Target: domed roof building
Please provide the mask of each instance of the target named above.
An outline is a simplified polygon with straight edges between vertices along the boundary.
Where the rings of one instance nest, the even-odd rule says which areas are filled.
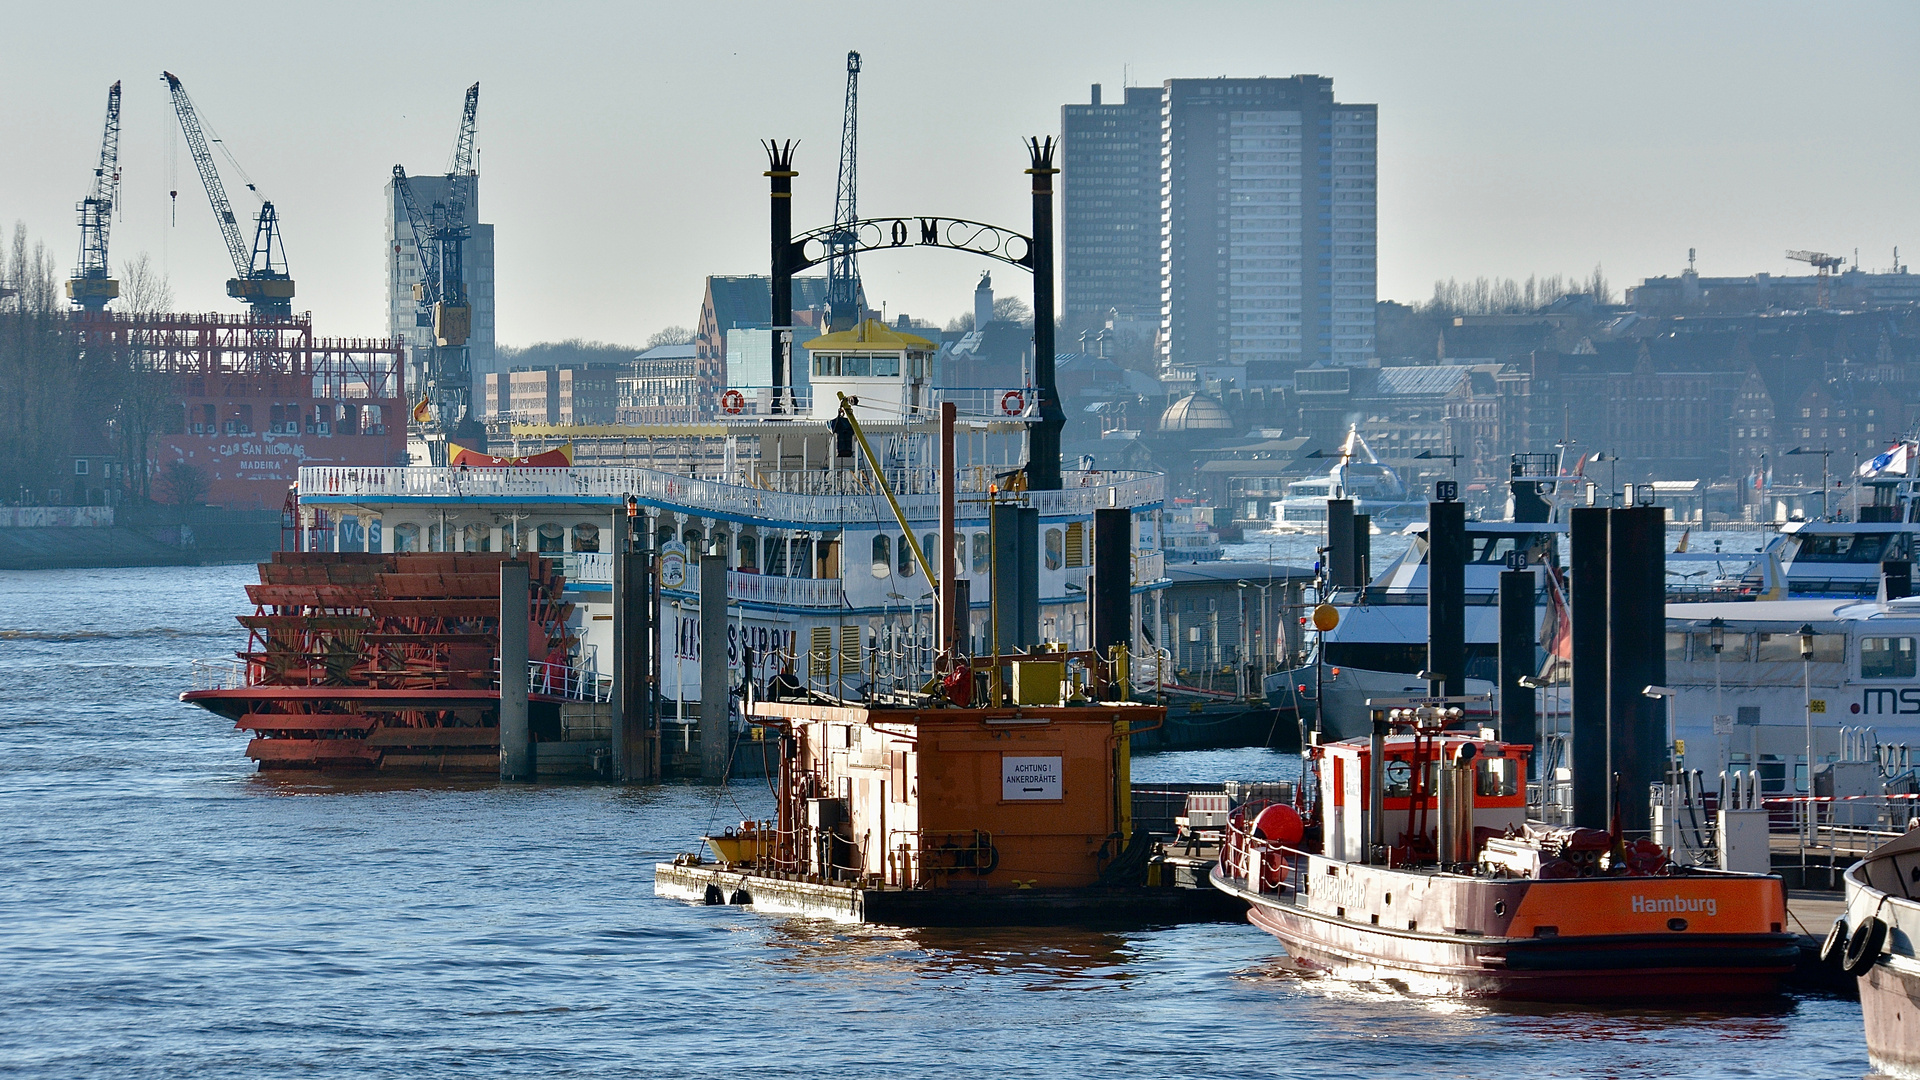
[[[1233,429],[1235,423],[1218,400],[1206,394],[1192,393],[1175,401],[1166,408],[1159,421],[1159,431],[1172,433]]]

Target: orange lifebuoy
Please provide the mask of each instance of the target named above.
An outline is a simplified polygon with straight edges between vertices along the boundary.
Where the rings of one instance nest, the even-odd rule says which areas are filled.
[[[1019,415],[1024,409],[1024,395],[1018,390],[1008,390],[1001,399],[1000,405],[1004,413],[1008,415]]]
[[[744,397],[738,389],[729,389],[722,395],[722,406],[725,412],[732,414],[738,414],[743,411],[745,402]]]

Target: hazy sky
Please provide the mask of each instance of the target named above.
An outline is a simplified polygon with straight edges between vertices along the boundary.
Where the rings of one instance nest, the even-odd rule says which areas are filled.
[[[830,220],[847,49],[862,51],[860,207],[865,214],[934,214],[1026,225],[1023,137],[1058,132],[1060,104],[1087,101],[1088,85],[1155,84],[1169,77],[1329,75],[1340,100],[1379,104],[1379,286],[1382,299],[1421,300],[1436,278],[1588,272],[1600,262],[1615,286],[1682,269],[1692,246],[1704,274],[1805,271],[1782,257],[1787,248],[1825,249],[1882,269],[1898,244],[1904,261],[1919,262],[1920,4],[1736,4],[830,3],[233,5],[177,0],[165,4],[15,5],[8,16],[0,92],[0,222],[22,221],[70,266],[78,243],[72,208],[88,185],[109,83],[124,79],[121,210],[113,230],[114,264],[145,250],[167,267],[182,310],[239,310],[223,293],[231,269],[158,74],[181,76],[200,111],[282,215],[298,297],[324,335],[384,335],[381,189],[396,161],[419,173],[444,170],[465,86],[480,80],[481,219],[497,225],[498,335],[503,345],[572,337],[635,343],[665,324],[694,324],[705,274],[764,272],[768,256],[762,137],[800,138],[794,217],[800,229]],[[941,322],[966,309],[979,271],[995,267],[1000,290],[1029,290],[1019,271],[960,254],[914,251],[862,259],[869,300]],[[249,216],[258,206],[229,172],[235,208]]]

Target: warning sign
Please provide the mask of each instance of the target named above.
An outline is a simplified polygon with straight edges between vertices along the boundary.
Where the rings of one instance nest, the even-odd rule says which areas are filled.
[[[1002,756],[1003,800],[1062,800],[1062,758],[1057,756],[1046,757],[1032,756]]]

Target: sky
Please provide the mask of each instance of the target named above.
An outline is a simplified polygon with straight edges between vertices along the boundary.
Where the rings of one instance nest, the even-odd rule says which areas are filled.
[[[525,3],[241,5],[175,0],[166,4],[89,4],[84,27],[69,6],[14,6],[0,79],[0,223],[21,222],[69,268],[78,250],[74,208],[91,181],[109,83],[123,79],[122,195],[112,234],[114,266],[144,251],[166,270],[181,311],[238,311],[223,289],[232,269],[159,77],[163,68],[181,77],[202,116],[281,215],[300,309],[328,336],[385,336],[382,190],[395,163],[426,174],[446,169],[465,87],[479,80],[480,219],[496,225],[498,340],[507,346],[574,337],[634,345],[666,325],[694,325],[705,275],[764,273],[768,257],[763,138],[798,139],[795,231],[831,221],[847,49],[861,51],[859,207],[864,215],[945,215],[1027,227],[1024,138],[1058,133],[1060,105],[1176,77],[1325,75],[1340,100],[1379,105],[1379,297],[1410,302],[1430,297],[1436,279],[1605,272],[1615,288],[1682,269],[1692,247],[1703,275],[1806,272],[1785,250],[1824,249],[1874,269],[1920,260],[1920,64],[1920,5],[1905,3],[1045,3]],[[998,292],[1028,293],[1020,271],[959,253],[910,251],[869,255],[860,265],[870,303],[941,323],[968,309],[979,272],[993,269]],[[259,205],[228,170],[235,210],[249,218]]]

